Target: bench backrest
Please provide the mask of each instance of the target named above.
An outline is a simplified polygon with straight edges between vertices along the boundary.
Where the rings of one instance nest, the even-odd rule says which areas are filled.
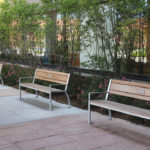
[[[140,83],[128,81],[117,80],[111,79],[110,80],[108,88],[109,93],[118,95],[130,97],[138,99],[150,101],[150,84]]]
[[[2,70],[3,64],[0,64],[0,75]]]
[[[34,79],[38,79],[52,82],[61,84],[68,85],[69,80],[70,76],[70,74],[68,73],[66,73],[54,71],[43,69],[36,69],[36,70],[35,74]]]

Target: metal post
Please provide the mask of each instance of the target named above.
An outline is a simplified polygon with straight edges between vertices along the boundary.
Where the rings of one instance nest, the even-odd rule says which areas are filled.
[[[35,83],[35,81],[37,69],[36,68],[35,72],[32,83]]]
[[[1,81],[3,87],[4,85],[4,83],[1,76],[0,75],[0,79]]]
[[[51,85],[50,85],[49,98],[49,109],[51,112],[52,108],[52,98],[51,100],[52,94],[51,89]]]
[[[21,78],[19,78],[19,87],[20,99],[21,101],[21,85],[20,87],[21,83]]]
[[[65,90],[65,93],[67,97],[69,108],[71,107],[70,98],[67,92]]]
[[[112,120],[112,117],[111,110],[108,110],[109,114],[109,120]]]
[[[67,91],[67,89],[70,77],[70,73],[69,73],[66,85],[65,86],[65,91]]]
[[[49,109],[51,112],[52,108],[52,102],[51,95],[51,91],[49,94],[49,101],[50,99],[49,104]]]
[[[90,93],[88,96],[88,124],[91,124],[91,113],[90,100]]]
[[[36,98],[38,98],[38,91],[36,89],[35,93],[36,91]]]
[[[107,91],[105,99],[106,101],[108,99],[110,88],[112,79],[110,79]]]
[[[111,87],[111,83],[112,79],[110,79],[107,91],[105,99],[106,101],[108,99],[109,93]],[[109,120],[112,120],[111,110],[108,110],[109,116]]]
[[[21,101],[21,86],[19,84],[19,88],[20,98]]]

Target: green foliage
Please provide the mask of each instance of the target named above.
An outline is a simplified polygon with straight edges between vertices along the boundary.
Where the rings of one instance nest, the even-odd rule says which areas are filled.
[[[88,57],[91,59],[80,64],[84,67],[89,67],[93,69],[99,69],[103,71],[107,70],[107,66],[108,64],[106,64],[106,58],[101,56],[93,55]],[[113,66],[110,64],[109,64],[109,67]]]
[[[37,49],[42,52],[43,43],[45,35],[43,28],[41,24],[43,19],[43,11],[41,11],[41,6],[38,4],[33,3],[31,4],[28,3],[24,0],[6,0],[5,2],[0,5],[0,41],[1,45],[0,47],[0,51],[6,54],[16,55],[18,53],[22,54],[23,57],[26,57],[27,60],[30,61],[29,53],[34,53],[34,50]]]
[[[138,49],[136,50],[134,50],[131,54],[132,57],[146,57],[147,55],[147,54],[146,50],[140,49],[141,50]]]
[[[5,84],[13,86],[18,86],[19,82],[19,77],[33,77],[34,73],[34,69],[32,68],[24,67],[20,67],[22,66],[16,65],[4,64],[2,70],[2,77],[4,81],[4,85]]]
[[[40,54],[44,54],[44,48],[49,52],[51,56],[47,56],[46,52],[44,57],[50,57],[51,60],[55,54],[56,61],[49,61],[52,63],[57,63],[60,65],[75,65],[75,58],[80,52],[82,50],[87,52],[87,57],[89,57],[89,61],[84,63],[87,66],[91,68],[97,68],[101,70],[113,71],[117,72],[117,68],[118,64],[117,60],[122,58],[128,60],[130,59],[132,51],[137,48],[137,45],[142,45],[138,48],[143,48],[143,37],[144,32],[141,26],[142,19],[146,16],[147,10],[146,2],[142,0],[109,0],[105,1],[93,0],[42,0],[42,4],[38,4],[34,3],[30,4],[25,1],[27,0],[5,0],[5,2],[0,4],[0,52],[8,54],[13,57],[19,53],[28,61],[32,61],[34,57],[29,57],[33,54],[37,56],[37,61],[40,62]]]
[[[70,96],[72,101],[77,101],[77,102],[80,106],[81,107],[87,108],[88,104],[88,93],[91,92],[105,92],[107,89],[109,81],[112,75],[109,75],[108,73],[104,75],[90,76],[91,77],[86,76],[83,76],[75,74],[71,74],[71,77],[69,83],[68,92]],[[19,77],[33,77],[35,70],[34,68],[23,67],[18,65],[4,64],[2,71],[2,77],[4,81],[5,85],[18,86]],[[148,109],[150,109],[150,102],[143,100],[139,100],[127,97],[114,95],[110,95],[108,100],[115,101],[129,105],[133,105],[134,106],[143,108]],[[132,121],[137,123],[141,123],[141,121],[143,121],[142,124],[144,124],[148,126],[150,125],[150,123],[148,120],[144,120],[131,116],[129,116],[128,119]],[[94,95],[93,94],[92,99],[104,99],[105,97],[105,93],[103,94],[104,93],[100,94]],[[49,85],[49,83],[41,80],[37,80],[36,82],[43,85]],[[123,76],[124,77],[118,76],[114,77],[120,79],[125,80],[127,79]],[[101,112],[106,113],[105,109],[101,109]],[[116,113],[118,117],[118,115],[120,114]]]
[[[92,91],[95,92],[101,91],[100,92],[106,91],[106,90],[108,83],[109,77],[104,76],[106,77],[98,76],[88,77],[72,74],[71,77],[68,89],[68,91],[70,94],[72,99],[74,99],[81,103],[84,107],[87,107],[88,101],[87,102],[88,97],[88,93]],[[103,97],[105,95],[101,94],[100,95],[96,95],[97,98]]]
[[[96,0],[92,1],[87,1],[90,5],[87,4],[88,8],[84,9],[86,13],[86,21],[84,26],[83,27],[83,32],[84,32],[82,36],[83,38],[82,45],[87,52],[89,59],[91,62],[90,64],[88,61],[87,66],[89,63],[89,67],[91,67],[92,62],[94,67],[97,64],[97,68],[102,69],[103,69],[99,64],[99,58],[104,58],[100,60],[102,64],[105,64],[105,70],[112,70],[116,72],[118,70],[117,67],[118,66],[117,59],[119,58],[128,60],[131,58],[130,55],[133,50],[137,45],[141,45],[143,46],[144,41],[143,36],[144,32],[143,28],[143,24],[144,24],[142,19],[145,17],[145,10],[147,9],[146,2],[141,0],[140,1],[136,0],[131,1],[129,0],[124,1],[122,0],[110,0],[106,2],[103,2],[103,4]],[[97,62],[93,61],[93,57],[93,56],[97,56],[97,59],[94,58]],[[127,68],[123,70],[127,70],[129,68]],[[86,0],[84,2],[85,5]],[[128,61],[125,62],[128,63]],[[137,23],[140,22],[139,24]],[[139,39],[141,40],[136,40]]]

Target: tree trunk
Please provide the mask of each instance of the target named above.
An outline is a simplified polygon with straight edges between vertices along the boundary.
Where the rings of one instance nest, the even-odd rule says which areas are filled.
[[[147,38],[147,46],[146,44],[147,52],[147,58],[149,62],[150,60],[150,41],[149,43],[150,39],[150,7],[149,7],[148,7],[147,14],[148,15],[147,20],[147,33],[146,31],[147,35],[146,34]],[[147,0],[147,2],[148,6],[149,6],[150,6],[150,0]]]
[[[68,51],[67,38],[67,26],[66,13],[64,13],[63,16],[64,17],[63,20],[63,29],[62,33],[63,39],[63,46],[62,44],[63,48],[63,64],[65,68],[66,71],[68,68]]]
[[[57,41],[56,36],[56,14],[57,14],[55,10],[51,10],[53,11],[49,12],[48,17],[50,17],[51,21],[49,22],[47,22],[46,35],[46,50],[44,55],[44,59],[45,63],[50,63],[51,59],[53,59],[52,57],[56,52],[56,39]]]

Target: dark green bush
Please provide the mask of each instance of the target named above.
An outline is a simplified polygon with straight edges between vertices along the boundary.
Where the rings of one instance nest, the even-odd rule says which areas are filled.
[[[95,92],[99,91],[101,92],[106,91],[106,90],[108,83],[108,79],[101,76],[97,77],[99,76],[88,77],[77,75],[72,74],[71,77],[68,90],[73,99],[74,99],[81,102],[84,106],[87,106],[88,100],[87,101],[88,97],[88,93],[92,91]],[[104,95],[100,94],[99,95],[95,95],[94,98],[100,98]]]
[[[88,93],[91,92],[103,92],[107,90],[108,85],[110,77],[108,76],[93,76],[91,77],[83,76],[72,73],[71,76],[68,87],[68,92],[71,98],[71,101],[77,102],[82,108],[87,108],[88,100]],[[35,69],[31,67],[27,67],[16,65],[4,64],[2,71],[2,77],[3,79],[5,84],[12,86],[18,86],[19,82],[19,77],[24,77],[28,76],[29,77],[33,77],[34,75]],[[143,108],[148,109],[150,109],[150,102],[143,100],[139,100],[127,97],[114,95],[110,95],[109,98],[109,100],[116,101],[129,105],[133,105],[134,106]],[[116,112],[113,112],[114,116],[119,116],[131,121],[149,126],[150,126],[150,121],[148,120],[135,117],[131,116],[123,115]],[[105,94],[98,94],[91,97],[94,99],[101,99],[105,98]],[[35,81],[40,84],[47,85],[47,87],[50,83],[44,81],[38,80]],[[97,109],[104,113],[105,113],[108,111],[104,109]],[[121,77],[117,77],[119,78],[123,80],[127,80],[126,79],[125,77],[120,78]]]
[[[31,68],[23,66],[22,67],[18,65],[8,64],[4,64],[2,70],[2,77],[4,81],[4,85],[5,84],[12,86],[18,86],[19,82],[19,77],[26,77],[26,76],[30,77],[34,75],[34,70],[31,66]]]

